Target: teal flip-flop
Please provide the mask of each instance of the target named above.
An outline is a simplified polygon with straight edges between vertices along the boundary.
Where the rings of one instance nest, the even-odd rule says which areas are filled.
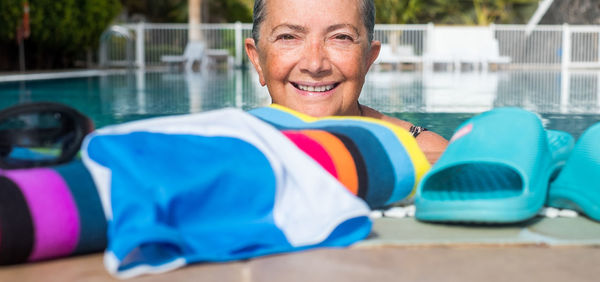
[[[556,179],[551,184],[549,190],[548,205],[553,207],[569,209],[573,209],[585,214],[590,218],[600,222],[600,183],[599,179],[600,171],[600,146],[598,145],[600,140],[600,122],[587,129],[579,139],[565,165]]]
[[[549,180],[558,168],[563,164],[573,147],[574,142],[572,136],[565,132],[545,130],[538,116],[525,110],[516,108],[499,108],[481,114],[472,118],[461,125],[452,138],[448,147],[438,161],[424,177],[418,187],[415,202],[417,219],[425,221],[450,222],[510,223],[522,221],[534,217],[543,206],[546,199]]]

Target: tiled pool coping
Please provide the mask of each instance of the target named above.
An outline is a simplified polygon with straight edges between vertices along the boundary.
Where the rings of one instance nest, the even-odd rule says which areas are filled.
[[[91,69],[89,70],[58,71],[52,71],[36,73],[20,73],[0,74],[0,82],[8,82],[29,81],[51,79],[78,78],[83,77],[101,76],[106,75],[119,74],[123,74],[129,71],[125,69]]]
[[[420,222],[412,218],[379,218],[375,220],[371,234],[366,240],[359,242],[356,246],[376,246],[380,245],[409,246],[432,246],[455,245],[540,245],[563,246],[600,246],[600,223],[591,220],[583,216],[572,218],[551,218],[537,217],[529,221],[517,224],[507,225],[476,225],[454,224],[441,224]]]

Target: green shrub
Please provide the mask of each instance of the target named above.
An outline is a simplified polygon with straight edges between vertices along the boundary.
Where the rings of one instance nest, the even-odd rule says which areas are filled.
[[[22,17],[22,8],[21,1],[13,0],[2,0],[0,3],[0,28],[0,41],[8,41],[16,39],[16,31],[18,24]]]
[[[30,12],[30,22],[31,36],[26,42],[28,58],[34,57],[39,58],[53,58],[57,61],[68,64],[79,54],[89,49],[95,49],[102,33],[121,10],[121,3],[117,0],[29,0]],[[0,5],[0,42],[5,42],[11,44],[16,44],[16,28],[22,17],[23,9],[22,0],[1,0]],[[33,67],[37,68],[44,64],[39,62]]]

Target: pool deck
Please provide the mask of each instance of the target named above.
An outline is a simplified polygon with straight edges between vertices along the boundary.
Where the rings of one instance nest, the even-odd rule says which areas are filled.
[[[369,237],[349,248],[320,249],[288,254],[274,255],[237,262],[196,264],[163,274],[137,277],[126,281],[369,281],[567,281],[597,281],[600,276],[600,225],[583,217],[571,218],[537,218],[521,224],[498,226],[478,226],[429,224],[416,221],[412,218],[379,218],[374,221],[373,231]],[[24,265],[0,267],[0,281],[118,281],[107,273],[102,264],[102,254],[87,255]]]
[[[38,80],[52,79],[73,78],[85,77],[100,76],[115,74],[122,74],[127,73],[127,70],[119,69],[87,69],[85,70],[74,70],[52,71],[29,72],[23,73],[18,72],[4,73],[0,73],[0,83],[5,82],[33,81]]]

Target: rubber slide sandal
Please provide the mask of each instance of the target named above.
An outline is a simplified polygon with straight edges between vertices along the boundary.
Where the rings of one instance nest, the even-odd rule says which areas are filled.
[[[468,120],[459,127],[453,136],[448,147],[438,161],[424,177],[418,187],[415,200],[416,210],[415,216],[418,220],[440,222],[488,223],[511,223],[523,221],[535,216],[545,203],[550,179],[564,163],[574,145],[573,137],[566,132],[545,130],[538,115],[519,108],[498,108],[481,114]]]
[[[567,209],[573,209],[585,214],[590,218],[600,222],[600,148],[599,144],[600,138],[600,123],[597,123],[584,132],[577,142],[573,151],[555,181],[551,183],[549,191],[548,205],[553,207]]]

